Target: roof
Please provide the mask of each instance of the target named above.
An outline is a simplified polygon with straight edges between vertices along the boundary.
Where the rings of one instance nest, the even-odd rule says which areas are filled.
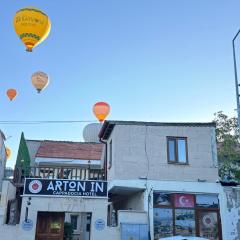
[[[72,159],[93,160],[100,160],[102,155],[104,144],[98,143],[91,143],[77,142],[55,141],[43,140],[45,141],[42,141],[40,146],[36,154],[36,157],[47,158],[61,158]]]
[[[192,127],[216,127],[216,123],[214,122],[150,122],[132,121],[105,121],[101,130],[99,134],[99,138],[105,140],[109,137],[115,125],[126,125],[145,126],[173,126]]]

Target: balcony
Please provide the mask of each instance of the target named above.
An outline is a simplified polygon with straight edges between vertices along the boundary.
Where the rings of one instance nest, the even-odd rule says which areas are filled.
[[[104,169],[92,169],[88,168],[66,167],[34,167],[24,168],[18,167],[14,169],[13,183],[14,185],[20,187],[24,185],[24,182],[25,178],[35,178],[56,179],[62,179],[81,180],[106,180],[105,173]]]

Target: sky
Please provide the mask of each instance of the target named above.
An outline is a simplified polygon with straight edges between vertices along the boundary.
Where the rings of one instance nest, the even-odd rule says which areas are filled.
[[[11,121],[24,120],[28,121],[55,120],[96,121],[92,111],[92,106],[99,101],[107,101],[111,106],[111,112],[108,119],[113,120],[125,120],[171,122],[204,122],[213,121],[214,113],[221,110],[231,116],[235,115],[236,103],[231,41],[240,27],[240,0],[201,0],[67,0],[48,1],[40,0],[2,0],[0,11],[0,121]],[[87,123],[80,123],[68,124],[57,124],[17,125],[0,124],[0,128],[5,134],[7,138],[5,145],[12,149],[12,155],[6,165],[13,167],[15,163],[21,132],[24,132],[26,139],[44,139],[82,141],[82,130]],[[49,37],[30,53],[26,52],[23,44],[17,36],[13,27],[13,18],[17,10],[29,6],[37,7],[46,13],[51,19],[52,27]],[[50,75],[50,85],[40,94],[36,92],[31,83],[31,74],[37,71],[43,71]],[[16,88],[19,94],[14,101],[10,102],[5,95],[8,88]],[[240,37],[237,52],[240,57]]]

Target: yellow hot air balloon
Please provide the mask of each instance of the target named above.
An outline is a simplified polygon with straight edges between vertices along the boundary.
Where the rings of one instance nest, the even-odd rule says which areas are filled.
[[[10,148],[6,147],[5,152],[6,150],[6,155],[7,159],[9,159],[11,155],[11,151]]]
[[[51,27],[51,23],[49,18],[45,13],[40,10],[36,8],[31,7],[27,7],[17,11],[15,16],[14,17],[14,27],[17,34],[25,45],[27,51],[31,52],[33,48],[39,44],[46,39],[49,34]]]
[[[36,72],[32,75],[31,80],[32,78],[32,83],[37,90],[39,94],[46,86],[47,88],[47,86],[49,82],[49,78],[47,74],[43,72],[39,71],[37,72]]]
[[[110,105],[108,103],[104,102],[96,102],[98,103],[94,104],[93,108],[93,112],[97,119],[101,122],[103,122],[109,113],[110,111]]]

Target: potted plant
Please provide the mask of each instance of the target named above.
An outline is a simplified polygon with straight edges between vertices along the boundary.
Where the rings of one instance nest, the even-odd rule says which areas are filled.
[[[73,238],[73,234],[74,230],[73,232],[73,227],[71,223],[67,222],[65,222],[64,225],[64,240],[72,240]]]

